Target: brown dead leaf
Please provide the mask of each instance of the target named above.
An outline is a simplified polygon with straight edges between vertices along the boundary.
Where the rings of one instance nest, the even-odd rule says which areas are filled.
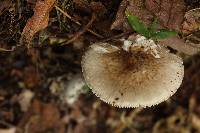
[[[13,127],[9,129],[0,129],[0,133],[16,133],[16,128]]]
[[[63,116],[63,121],[67,126],[68,124],[68,128],[67,130],[72,132],[73,133],[102,133],[104,130],[105,132],[105,123],[104,123],[106,118],[109,114],[110,108],[106,108],[109,106],[103,106],[100,101],[96,102],[94,102],[94,100],[90,98],[84,98],[86,97],[82,95],[78,98],[80,99],[76,101],[71,105],[70,106],[70,112],[66,113],[64,117]],[[101,126],[98,125],[100,124]]]
[[[129,11],[130,13],[139,17],[144,23],[149,24],[152,22],[154,16],[156,16],[158,19],[158,24],[163,28],[173,29],[177,31],[180,31],[182,22],[184,17],[184,13],[186,8],[184,4],[183,0],[145,0],[145,2],[142,0],[123,0],[117,13],[116,19],[115,20],[111,27],[111,29],[119,29],[125,31],[130,30],[130,27],[127,22],[125,15],[125,11]],[[125,9],[126,2],[127,3],[128,3],[126,7]]]
[[[22,119],[19,126],[22,127],[26,127],[25,132],[32,133],[36,133],[47,132],[47,130],[51,130],[58,133],[64,133],[64,125],[61,121],[60,113],[58,109],[54,104],[50,103],[43,103],[38,100],[34,100],[31,107],[30,107],[28,112],[26,113]]]
[[[145,7],[151,12],[158,18],[158,20],[162,26],[169,29],[173,29],[177,31],[180,31],[181,29],[181,25],[183,21],[186,8],[185,4],[183,0],[146,0],[145,3]]]
[[[159,44],[160,43],[162,45],[168,46],[178,51],[188,55],[192,55],[196,54],[199,50],[198,48],[193,46],[188,43],[184,43],[186,42],[182,39],[179,39],[181,38],[174,36],[176,37],[171,37],[166,39],[160,40]]]
[[[195,31],[200,30],[200,8],[196,8],[198,9],[194,9],[187,12],[186,13],[184,17],[185,17],[185,21],[183,23],[183,28],[182,30],[183,34],[187,35],[190,34]]]
[[[39,85],[40,85],[41,81],[41,76],[39,72],[37,71],[35,67],[31,66],[27,67],[24,69],[24,78],[23,79],[25,84],[27,88],[33,88]]]
[[[121,3],[117,13],[116,18],[114,22],[111,27],[111,29],[115,29],[119,30],[128,31],[132,30],[129,25],[126,19],[125,12],[125,11],[129,11],[132,14],[139,17],[144,23],[149,24],[153,18],[153,16],[145,7],[144,9],[144,4],[143,0],[123,0]]]
[[[11,0],[3,0],[1,1],[0,2],[0,17],[2,15],[4,11],[8,9],[11,5],[12,4]]]
[[[25,67],[23,70],[22,72],[22,70],[14,69],[11,71],[10,76],[14,76],[16,78],[20,78],[18,79],[22,80],[25,85],[25,87],[32,89],[38,86],[43,82],[41,82],[42,80],[42,74],[38,72],[36,68],[35,67],[30,65],[30,66]]]
[[[123,0],[121,3],[117,13],[116,18],[112,25],[111,24],[111,29],[122,30],[124,28],[125,28],[123,24],[124,24],[125,18],[124,14],[128,5],[128,1],[127,0]]]
[[[186,43],[194,47],[195,47],[200,50],[200,30],[196,32],[194,32],[191,34],[183,38],[186,40]]]
[[[33,37],[38,31],[42,30],[48,26],[49,17],[49,13],[52,9],[54,5],[55,1],[56,0],[37,0],[34,11],[34,15],[27,21],[26,25],[23,30],[20,42],[23,44],[24,43],[29,47],[31,44],[31,40],[32,42]]]

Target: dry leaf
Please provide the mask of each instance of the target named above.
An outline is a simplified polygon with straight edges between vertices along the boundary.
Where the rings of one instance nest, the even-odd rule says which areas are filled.
[[[179,39],[181,38],[174,36],[176,37],[172,37],[165,39],[161,40],[159,43],[162,45],[168,46],[178,51],[188,55],[192,55],[196,54],[199,50],[197,47],[193,46],[188,43],[184,43],[186,42],[182,39]]]
[[[24,68],[23,81],[27,88],[35,88],[41,84],[42,76],[39,72],[37,72],[36,68],[32,66],[28,66]]]
[[[196,48],[200,51],[200,30],[196,32],[194,32],[186,37],[183,39],[185,39],[187,44],[192,46]]]
[[[21,43],[25,43],[29,48],[29,44],[30,45],[34,35],[39,31],[47,27],[48,25],[49,17],[49,13],[53,7],[54,6],[55,0],[37,0],[34,11],[34,15],[30,18],[26,24],[26,25],[23,30],[21,38]]]
[[[0,2],[0,17],[4,12],[4,11],[8,9],[11,5],[12,4],[11,0],[3,0],[1,1]]]
[[[121,3],[117,13],[116,18],[111,27],[111,29],[114,29],[126,31],[132,30],[129,25],[126,19],[125,12],[125,11],[129,11],[132,14],[139,17],[144,23],[149,24],[153,18],[153,16],[146,8],[142,8],[144,7],[144,3],[143,0],[123,0]]]
[[[33,102],[29,109],[25,114],[22,119],[19,125],[19,128],[25,127],[29,127],[25,129],[27,133],[46,133],[49,129],[57,131],[57,133],[64,133],[64,125],[61,121],[61,115],[58,108],[55,104],[49,103],[44,103],[38,100],[33,100]]]
[[[16,128],[12,127],[14,128],[6,129],[0,129],[0,133],[16,133]]]
[[[111,24],[111,29],[121,30],[123,26],[123,22],[125,21],[125,17],[124,14],[126,10],[128,3],[128,1],[124,0],[121,2],[121,3],[117,13],[116,18],[112,25]]]
[[[186,13],[185,18],[185,22],[183,23],[184,17],[185,12],[186,8],[185,4],[183,0],[162,0],[164,1],[156,0],[145,0],[145,2],[142,0],[123,0],[120,5],[119,9],[117,13],[116,19],[112,25],[110,29],[114,29],[126,31],[132,30],[129,25],[126,19],[125,13],[123,12],[128,11],[132,14],[139,17],[145,24],[150,25],[152,21],[154,16],[156,16],[158,20],[158,29],[161,28],[173,29],[179,32],[184,32],[189,31],[191,32],[197,30],[199,27],[199,16],[198,11],[199,13],[199,9],[193,10]],[[193,42],[188,42],[188,38],[182,39],[181,39],[177,37],[172,37],[160,41],[160,44],[163,45],[168,46],[180,52],[182,52],[188,55],[192,55],[198,52],[199,51],[199,47],[198,43],[194,44]],[[200,40],[198,37],[195,41]],[[183,24],[183,30],[182,29],[182,22]],[[194,36],[192,39],[194,40]],[[190,39],[191,41],[191,36]],[[186,42],[184,41],[187,40]]]
[[[193,9],[187,12],[186,13],[184,17],[185,17],[185,21],[183,23],[183,27],[182,32],[187,35],[192,33],[192,32],[196,31],[200,29],[200,8],[196,8],[198,9]]]
[[[177,31],[180,31],[181,29],[181,25],[183,21],[186,8],[185,4],[183,0],[150,0],[146,0],[145,3],[145,7],[151,12],[158,18],[158,20],[162,26],[169,29],[173,29]]]
[[[121,4],[117,14],[116,19],[113,24],[111,28],[112,29],[119,29],[125,31],[130,28],[125,18],[126,18],[125,15],[124,11],[126,10],[130,12],[130,13],[139,17],[144,23],[149,24],[150,24],[153,19],[153,18],[155,15],[158,19],[158,23],[162,28],[166,28],[173,29],[177,31],[180,31],[182,22],[184,17],[184,13],[186,8],[184,4],[183,0],[166,0],[162,1],[158,0],[145,0],[145,2],[142,0],[123,0]],[[124,6],[124,4],[125,6],[128,1],[127,7],[125,8]]]

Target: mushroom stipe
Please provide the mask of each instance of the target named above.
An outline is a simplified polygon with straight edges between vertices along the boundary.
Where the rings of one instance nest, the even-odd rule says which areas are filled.
[[[175,93],[181,84],[184,74],[184,68],[182,59],[176,55],[169,52],[166,48],[160,47],[157,48],[160,58],[156,58],[152,55],[147,52],[136,49],[130,51],[126,51],[122,48],[116,47],[110,44],[106,43],[95,43],[88,49],[83,57],[82,62],[82,68],[84,77],[86,82],[91,89],[93,93],[105,102],[117,107],[131,108],[132,107],[149,107],[160,103],[166,100]]]

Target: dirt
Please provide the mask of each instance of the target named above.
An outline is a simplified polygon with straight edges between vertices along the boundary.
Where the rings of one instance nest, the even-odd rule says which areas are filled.
[[[122,37],[126,38],[131,34],[128,29],[123,13],[127,8],[131,10],[135,7],[132,12],[138,12],[140,17],[148,24],[154,15],[158,17],[162,27],[171,28],[181,32],[180,27],[184,20],[184,15],[188,10],[200,7],[200,2],[197,0],[180,0],[176,1],[169,7],[164,2],[157,13],[157,8],[152,9],[154,6],[149,6],[150,2],[160,2],[159,0],[155,0],[146,1],[145,8],[139,9],[137,5],[133,1],[129,3],[125,0],[121,4],[121,0],[56,0],[52,8],[48,8],[46,12],[41,9],[46,16],[50,21],[40,26],[38,22],[33,24],[39,27],[35,33],[30,35],[28,39],[32,38],[29,47],[20,41],[24,32],[24,27],[27,27],[27,23],[34,14],[36,3],[41,0],[29,0],[25,1],[21,0],[2,0],[0,3],[0,132],[5,133],[66,133],[70,132],[75,133],[148,133],[167,133],[171,132],[176,133],[200,133],[200,110],[199,106],[200,84],[200,73],[199,69],[200,65],[199,54],[191,56],[184,56],[185,74],[183,82],[181,86],[175,94],[169,100],[151,108],[121,109],[113,107],[103,102],[95,96],[85,87],[87,91],[83,93],[81,92],[77,99],[72,103],[67,102],[65,96],[66,88],[75,75],[81,74],[81,58],[88,46],[95,42],[106,41],[113,42]],[[166,21],[160,16],[165,10],[169,11],[167,15],[172,14],[175,16],[166,18],[169,23],[162,25],[162,21]],[[58,10],[55,6],[59,7],[63,12],[67,13],[67,15]],[[171,0],[166,0],[162,1],[170,4]],[[181,8],[174,8],[177,3]],[[176,15],[179,19],[173,19]],[[117,16],[119,18],[116,22]]]

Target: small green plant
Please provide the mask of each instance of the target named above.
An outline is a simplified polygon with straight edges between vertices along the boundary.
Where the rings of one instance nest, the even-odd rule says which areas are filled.
[[[152,39],[156,41],[157,40],[168,38],[168,37],[177,35],[177,32],[170,30],[163,29],[158,31],[157,30],[157,21],[156,17],[150,27],[147,27],[144,23],[140,21],[138,17],[135,16],[130,14],[131,13],[126,12],[126,15],[129,23],[134,30],[138,33],[144,36],[149,39],[151,38]]]

